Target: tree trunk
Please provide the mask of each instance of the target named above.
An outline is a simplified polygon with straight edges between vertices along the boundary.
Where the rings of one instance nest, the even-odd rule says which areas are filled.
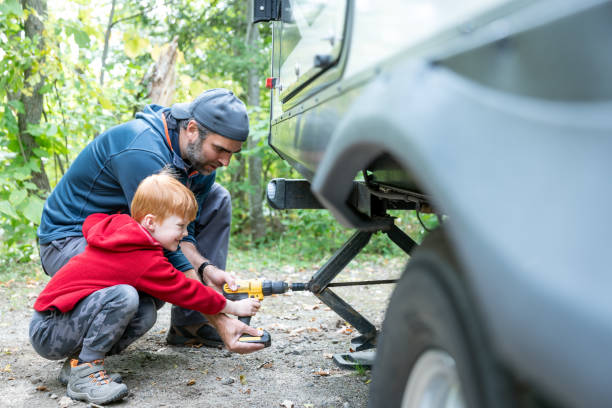
[[[178,54],[178,37],[175,37],[165,50],[161,53],[150,74],[150,89],[148,95],[152,103],[158,104],[164,106],[169,106],[173,102],[176,84],[176,71],[175,67]]]
[[[27,130],[29,124],[39,125],[43,110],[43,96],[40,91],[44,83],[44,79],[41,72],[37,72],[33,73],[31,68],[24,70],[24,83],[29,84],[30,79],[35,75],[40,75],[40,80],[29,88],[24,89],[21,93],[20,99],[24,107],[24,113],[19,113],[18,117],[19,137],[24,159],[29,160],[32,155],[33,150],[38,147],[36,140]],[[38,37],[38,49],[42,52],[44,45],[42,34],[44,27],[42,21],[33,14],[30,14],[25,22],[25,35],[31,39]],[[41,159],[39,170],[33,173],[32,178],[32,182],[39,188],[44,191],[50,191],[50,186],[48,178],[45,172],[44,165]],[[30,8],[36,11],[37,15],[44,18],[47,13],[47,7],[46,0],[21,0],[23,9]],[[39,66],[43,65],[39,62]]]
[[[102,86],[104,82],[104,78],[106,61],[107,55],[108,53],[109,43],[111,32],[113,25],[114,12],[116,3],[116,0],[112,0],[111,10],[110,13],[108,23],[105,34],[104,41],[104,45],[102,57],[101,61],[100,84]]]
[[[249,207],[251,227],[253,240],[257,241],[265,236],[265,223],[262,205],[263,197],[262,174],[262,158],[257,155],[250,155],[248,162],[248,173],[250,189],[249,192]],[[258,107],[260,103],[259,80],[256,65],[252,63],[248,73],[247,100],[248,105],[254,107]],[[253,15],[253,0],[249,0],[247,4],[247,28],[246,39],[248,52],[251,54],[259,40],[259,33],[258,26],[251,23]],[[247,145],[249,149],[256,148],[257,142],[252,137],[248,139]]]

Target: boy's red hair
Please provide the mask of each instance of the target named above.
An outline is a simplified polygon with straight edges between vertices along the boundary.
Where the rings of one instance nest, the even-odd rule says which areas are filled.
[[[135,193],[131,205],[131,215],[138,223],[142,220],[146,214],[152,214],[161,222],[170,216],[175,215],[180,217],[189,222],[193,221],[196,217],[198,206],[195,198],[192,192],[176,179],[170,171],[165,169],[158,174],[149,176],[142,180]]]

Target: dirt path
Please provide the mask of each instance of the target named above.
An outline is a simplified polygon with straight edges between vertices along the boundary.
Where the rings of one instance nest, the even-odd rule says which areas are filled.
[[[219,407],[237,408],[302,407],[306,408],[333,407],[362,407],[366,406],[370,371],[359,372],[337,368],[330,355],[349,351],[351,338],[358,335],[334,313],[310,293],[289,293],[266,298],[259,314],[253,318],[252,324],[267,329],[272,335],[272,346],[262,351],[244,356],[233,354],[221,349],[169,347],[165,341],[165,332],[169,324],[170,305],[166,305],[160,311],[158,322],[150,332],[133,344],[121,355],[107,358],[109,370],[121,373],[130,391],[128,398],[111,406],[130,407]],[[46,282],[11,283],[0,288],[0,407],[55,407],[62,406],[87,407],[84,403],[73,401],[65,397],[65,388],[56,379],[62,362],[45,360],[35,353],[28,342],[27,330],[34,300]],[[337,288],[336,292],[379,328],[384,317],[384,310],[392,288],[390,284],[369,287]],[[389,261],[352,263],[336,280],[394,279],[401,271],[403,260],[394,259]],[[296,271],[287,267],[277,271],[261,271],[260,276],[269,279],[285,279],[295,282],[307,281],[314,271]],[[248,275],[238,271],[239,277]]]

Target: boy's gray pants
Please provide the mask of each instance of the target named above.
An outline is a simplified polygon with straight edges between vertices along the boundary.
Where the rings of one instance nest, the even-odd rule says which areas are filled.
[[[91,361],[105,358],[105,356],[119,353],[149,330],[155,322],[156,314],[156,304],[152,297],[141,297],[133,287],[128,285],[117,285],[96,291],[80,301],[70,312],[51,311],[39,312],[35,311],[30,323],[29,334],[31,345],[41,356],[52,360],[78,356],[83,361]]]
[[[217,267],[225,270],[228,249],[231,220],[231,204],[229,192],[217,183],[214,183],[203,205],[195,225],[197,247],[201,254],[211,261]],[[40,255],[43,268],[48,275],[52,276],[74,256],[80,253],[85,249],[86,241],[83,236],[65,238],[46,244],[40,245]],[[133,331],[133,335],[138,336],[130,340],[126,338],[120,341],[127,343],[122,349],[145,333],[155,323],[158,310],[164,303],[141,293],[139,297],[141,303],[147,298],[153,301],[156,307],[138,307],[132,318],[142,322],[149,322],[150,326],[142,332],[142,328]],[[171,324],[178,326],[200,324],[206,321],[205,317],[198,312],[174,306],[171,313]],[[35,315],[32,319],[42,319],[40,313]],[[64,337],[60,336],[57,341],[68,341]],[[107,309],[99,310],[99,313],[108,313]],[[118,323],[117,330],[119,330],[122,323]],[[194,265],[195,269],[200,265]],[[87,298],[80,302],[85,302]]]

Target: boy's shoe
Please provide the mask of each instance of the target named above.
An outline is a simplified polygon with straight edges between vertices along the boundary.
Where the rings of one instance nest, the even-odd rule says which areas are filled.
[[[67,394],[70,398],[87,402],[98,404],[104,404],[122,399],[128,394],[128,387],[124,384],[120,384],[115,382],[108,376],[104,367],[104,360],[99,360],[78,364],[78,360],[74,359],[71,362],[71,369],[69,381],[67,387]]]
[[[65,361],[62,367],[58,376],[58,380],[61,384],[65,386],[68,384],[71,371],[71,359],[69,356]],[[108,373],[111,380],[117,383],[122,383],[122,376],[118,373]]]
[[[182,346],[200,344],[211,347],[222,347],[224,344],[216,329],[208,323],[203,323],[205,324],[182,326],[172,325],[167,335],[166,340],[168,344]]]

